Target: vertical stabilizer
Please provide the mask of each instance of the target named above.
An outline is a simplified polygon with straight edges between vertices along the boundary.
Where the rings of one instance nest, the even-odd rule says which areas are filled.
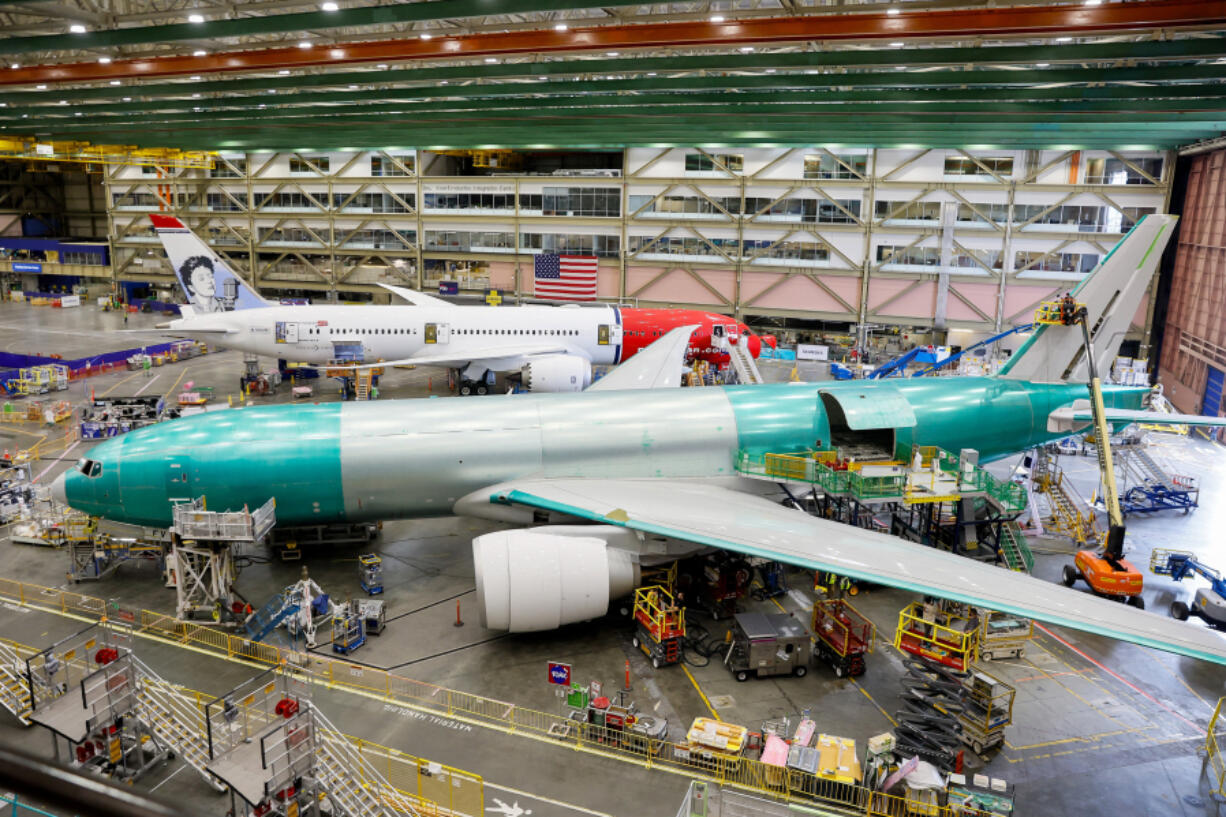
[[[1118,243],[1106,257],[1073,291],[1076,302],[1085,304],[1095,357],[1107,367],[1115,358],[1156,269],[1166,245],[1173,233],[1177,217],[1172,215],[1147,215]],[[1088,372],[1081,326],[1040,325],[1000,372],[999,377],[1038,382],[1087,382]]]
[[[271,306],[251,289],[231,270],[227,264],[177,218],[158,214],[150,214],[150,218],[169,258],[181,287],[196,313],[210,313]]]

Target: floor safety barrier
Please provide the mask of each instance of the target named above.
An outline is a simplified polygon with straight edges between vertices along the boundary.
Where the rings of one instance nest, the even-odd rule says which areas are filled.
[[[582,751],[713,782],[800,805],[823,805],[890,817],[907,813],[905,799],[807,772],[775,766],[743,756],[721,754],[636,733],[572,720],[561,714],[535,710],[507,702],[411,679],[377,668],[353,664],[324,655],[298,652],[247,639],[147,610],[127,610],[103,599],[0,577],[0,599],[95,620],[107,615],[130,626],[136,633],[256,665],[273,666],[288,665],[326,687],[345,690],[439,716],[533,738]],[[393,763],[400,754],[382,747],[376,750],[359,749]],[[423,797],[432,797],[425,789],[426,765],[417,776]],[[447,798],[439,796],[439,807],[458,810]],[[953,811],[938,809],[929,813],[938,817],[952,817]],[[398,776],[391,772],[386,775],[395,787]],[[373,746],[357,740],[359,747]]]

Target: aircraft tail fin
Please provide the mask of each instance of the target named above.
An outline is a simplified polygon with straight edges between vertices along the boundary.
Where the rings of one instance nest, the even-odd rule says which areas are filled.
[[[181,288],[190,302],[195,313],[219,312],[271,306],[235,274],[225,262],[177,218],[158,214],[149,215],[174,270]]]
[[[1101,370],[1111,365],[1149,286],[1178,217],[1171,215],[1147,215],[1142,218],[1107,255],[1071,292],[1076,301],[1086,305],[1095,357]],[[1038,382],[1087,382],[1089,373],[1080,326],[1039,325],[999,373],[999,377]]]

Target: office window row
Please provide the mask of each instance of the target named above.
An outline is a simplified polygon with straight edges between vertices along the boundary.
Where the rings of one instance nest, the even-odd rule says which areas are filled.
[[[1061,253],[1049,254],[1039,251],[1023,251],[1014,253],[1014,270],[1020,272],[1027,270],[1037,272],[1084,273],[1091,271],[1098,263],[1099,255],[1091,253]],[[877,246],[875,254],[876,261],[887,268],[892,265],[938,267],[940,263],[941,248],[882,244]],[[951,256],[951,266],[966,270],[1002,269],[1003,256],[1000,250],[973,249],[969,250],[956,250]]]

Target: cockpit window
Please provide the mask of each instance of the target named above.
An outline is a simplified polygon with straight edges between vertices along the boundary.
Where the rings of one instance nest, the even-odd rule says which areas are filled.
[[[88,477],[93,478],[100,476],[102,472],[102,463],[88,459],[82,459],[77,463],[76,467],[78,471]]]

